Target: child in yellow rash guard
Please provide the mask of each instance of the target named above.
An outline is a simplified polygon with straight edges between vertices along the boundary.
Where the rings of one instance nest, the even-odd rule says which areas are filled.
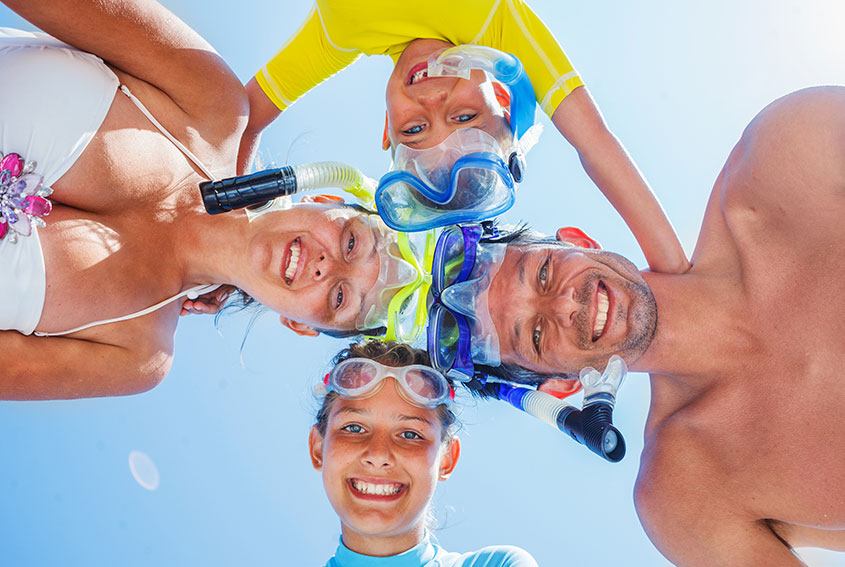
[[[418,38],[438,39],[455,45],[472,44],[487,46],[516,55],[522,63],[534,87],[538,102],[549,117],[568,94],[583,83],[553,35],[524,2],[510,0],[428,0],[424,4],[389,0],[369,0],[362,2],[319,0],[312,8],[305,22],[285,44],[276,56],[257,73],[255,78],[265,94],[282,111],[310,89],[356,60],[361,55],[389,55],[395,63],[408,45]],[[418,11],[421,5],[425,7],[425,12]]]
[[[421,3],[393,0],[317,0],[304,23],[247,85],[250,102],[250,119],[240,149],[239,166],[242,171],[251,163],[262,130],[307,91],[355,61],[361,55],[388,54],[396,64],[387,86],[387,119],[383,147],[401,143],[418,148],[433,147],[458,127],[482,128],[495,135],[495,117],[504,115],[498,101],[507,105],[507,95],[459,80],[411,84],[409,77],[430,54],[449,45],[474,44],[489,46],[519,57],[533,85],[538,103],[564,137],[575,147],[589,176],[622,216],[637,239],[652,270],[669,273],[684,273],[690,266],[676,235],[658,202],[617,138],[611,133],[578,74],[547,27],[522,0],[431,0]]]

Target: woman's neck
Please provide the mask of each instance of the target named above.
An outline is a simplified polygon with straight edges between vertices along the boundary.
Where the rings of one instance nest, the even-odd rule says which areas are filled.
[[[425,534],[424,522],[420,522],[420,524],[412,527],[403,533],[381,536],[375,536],[362,534],[342,523],[342,540],[344,545],[351,550],[359,554],[376,557],[388,557],[401,554],[411,549],[423,541]]]

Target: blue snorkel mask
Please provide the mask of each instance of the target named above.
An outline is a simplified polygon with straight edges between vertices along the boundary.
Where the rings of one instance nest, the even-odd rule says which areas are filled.
[[[476,368],[476,364],[495,367],[501,365],[498,335],[491,318],[488,297],[490,285],[501,267],[508,244],[494,241],[502,236],[489,222],[478,225],[449,227],[440,234],[434,252],[427,333],[428,349],[432,365],[452,379],[465,383],[468,388],[507,402],[561,430],[606,460],[616,463],[624,457],[626,448],[623,436],[612,424],[612,414],[617,392],[627,372],[624,360],[617,355],[611,356],[603,372],[587,367],[580,372],[580,380],[585,394],[581,410],[547,393],[486,375]]]
[[[414,231],[491,218],[509,209],[513,204],[518,183],[522,180],[525,166],[523,155],[536,143],[541,127],[533,125],[536,102],[533,88],[518,59],[513,56],[488,47],[472,45],[463,45],[443,50],[432,55],[428,63],[427,77],[457,77],[469,80],[473,68],[483,70],[510,89],[510,125],[512,140],[508,147],[485,131],[475,128],[458,129],[436,146],[419,150],[400,144],[395,150],[392,170],[382,177],[375,195],[376,205],[385,223],[395,230]]]

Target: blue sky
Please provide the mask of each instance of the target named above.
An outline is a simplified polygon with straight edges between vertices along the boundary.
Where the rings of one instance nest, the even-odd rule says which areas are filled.
[[[344,345],[339,340],[296,338],[269,312],[259,318],[240,351],[249,315],[224,316],[217,333],[210,317],[188,317],[178,325],[176,359],[170,376],[152,392],[127,398],[0,405],[0,563],[7,565],[322,565],[334,550],[340,528],[308,459],[306,441],[315,406],[311,385],[326,371],[328,358]],[[557,36],[597,100],[612,130],[620,137],[662,201],[689,255],[693,252],[707,196],[727,155],[750,119],[771,100],[802,87],[843,82],[845,4],[837,0],[570,2],[535,0],[530,4]],[[650,392],[645,374],[630,374],[620,393],[614,420],[628,441],[628,456],[618,466],[605,463],[549,427],[501,404],[464,401],[463,454],[454,476],[439,488],[436,504],[439,541],[450,550],[469,550],[500,542],[525,547],[544,565],[668,565],[647,539],[636,518],[631,497]],[[354,164],[374,178],[390,165],[379,146],[384,113],[383,88],[391,67],[388,57],[364,58],[296,103],[265,135],[261,157],[268,163],[338,160]],[[546,132],[529,155],[527,178],[506,221],[526,220],[547,233],[563,225],[579,225],[609,248],[645,265],[633,238],[581,169],[577,156],[543,116]],[[167,0],[163,2],[208,39],[245,82],[300,24],[311,5],[287,0]],[[157,490],[149,491],[134,480],[128,463],[131,451],[142,451],[154,462],[161,479]],[[814,565],[845,565],[845,554],[810,552],[803,556]],[[2,8],[0,25],[29,27]]]

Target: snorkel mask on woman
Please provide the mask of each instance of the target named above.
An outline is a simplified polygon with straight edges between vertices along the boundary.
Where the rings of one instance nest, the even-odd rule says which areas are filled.
[[[395,230],[416,231],[463,222],[483,220],[501,214],[513,205],[517,184],[522,180],[524,168],[523,155],[536,143],[539,126],[533,128],[536,102],[533,88],[518,59],[513,56],[488,47],[465,45],[450,48],[433,54],[429,60],[427,76],[453,76],[469,80],[472,69],[482,69],[510,89],[510,124],[513,143],[505,148],[491,134],[476,128],[458,129],[436,146],[418,150],[401,144],[396,148],[392,170],[381,178],[375,195],[376,205],[385,223]]]

